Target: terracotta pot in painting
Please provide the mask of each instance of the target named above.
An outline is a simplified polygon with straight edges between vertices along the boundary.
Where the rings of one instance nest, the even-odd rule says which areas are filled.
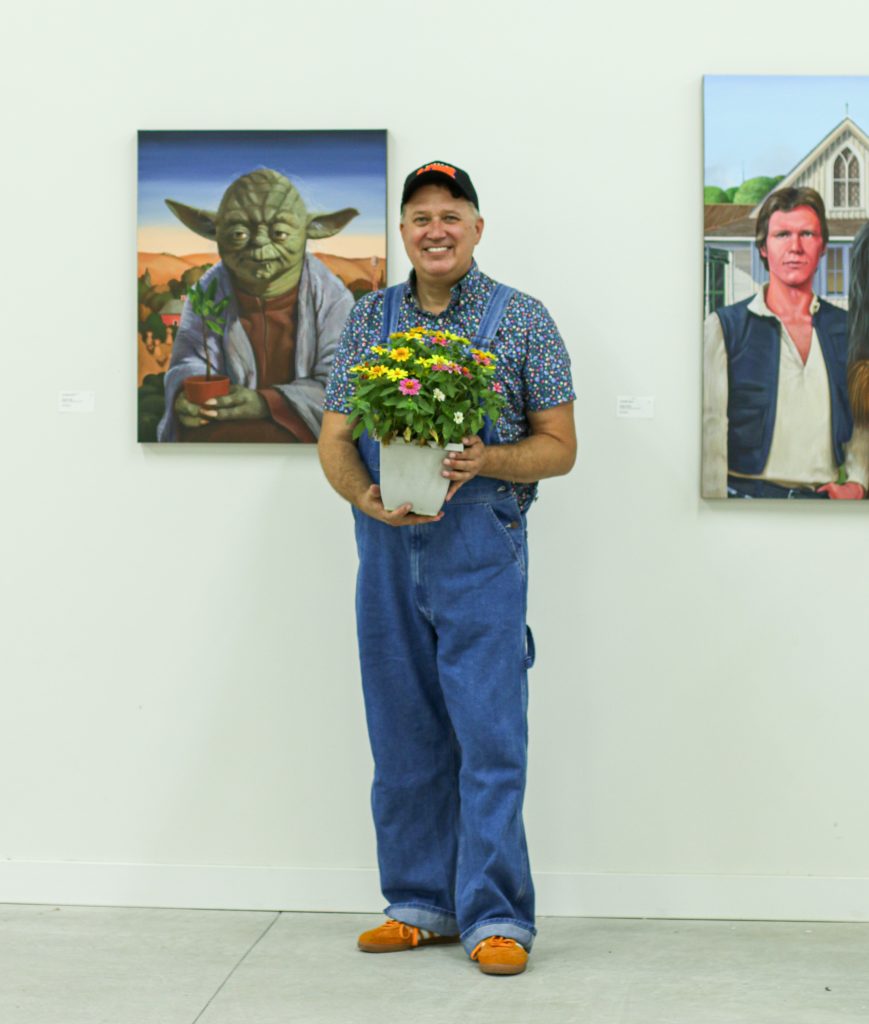
[[[184,379],[183,386],[185,397],[193,404],[202,405],[209,399],[228,395],[230,388],[230,380],[228,376],[222,375],[212,375],[210,378],[204,375],[194,375]]]

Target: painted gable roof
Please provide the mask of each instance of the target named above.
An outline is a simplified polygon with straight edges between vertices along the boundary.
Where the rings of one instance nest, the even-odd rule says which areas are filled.
[[[784,176],[769,193],[799,184],[810,184],[802,179],[809,176],[813,169],[830,159],[852,138],[863,152],[869,154],[869,137],[851,118],[847,116],[837,125]],[[750,216],[755,219],[767,195],[752,209]],[[817,189],[823,194],[824,189]],[[832,202],[826,204],[832,207]]]

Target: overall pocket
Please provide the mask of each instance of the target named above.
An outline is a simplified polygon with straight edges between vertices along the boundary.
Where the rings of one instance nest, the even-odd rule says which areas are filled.
[[[526,573],[527,560],[526,547],[526,525],[525,518],[520,511],[514,497],[501,501],[484,505],[494,533],[500,538],[515,561],[522,575]]]

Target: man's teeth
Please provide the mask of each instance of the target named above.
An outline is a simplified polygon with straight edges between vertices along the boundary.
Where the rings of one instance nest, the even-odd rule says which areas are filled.
[[[443,246],[438,247],[427,247],[425,251],[432,252],[440,252],[447,251],[449,247]]]

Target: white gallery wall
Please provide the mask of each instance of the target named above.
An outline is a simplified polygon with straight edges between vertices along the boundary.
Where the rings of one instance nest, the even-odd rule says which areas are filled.
[[[357,669],[353,612],[355,556],[349,510],[322,479],[313,447],[212,448],[136,444],[135,300],[136,129],[388,128],[390,284],[408,272],[396,225],[400,184],[409,169],[429,159],[450,159],[472,172],[487,225],[477,256],[483,269],[545,301],[565,336],[575,371],[580,458],[571,477],[547,482],[531,515],[531,612],[539,656],[531,677],[531,759],[526,816],[541,913],[869,920],[869,852],[866,633],[869,503],[710,503],[699,498],[702,277],[702,74],[707,73],[865,73],[869,10],[859,3],[794,1],[787,9],[734,0],[724,9],[673,0],[650,4],[346,2],[172,3],[47,2],[6,12],[3,76],[4,278],[0,578],[3,704],[0,719],[0,901],[380,911],[368,793],[371,773]],[[616,397],[654,396],[653,419],[616,418]],[[60,391],[93,390],[93,414],[59,414]]]

